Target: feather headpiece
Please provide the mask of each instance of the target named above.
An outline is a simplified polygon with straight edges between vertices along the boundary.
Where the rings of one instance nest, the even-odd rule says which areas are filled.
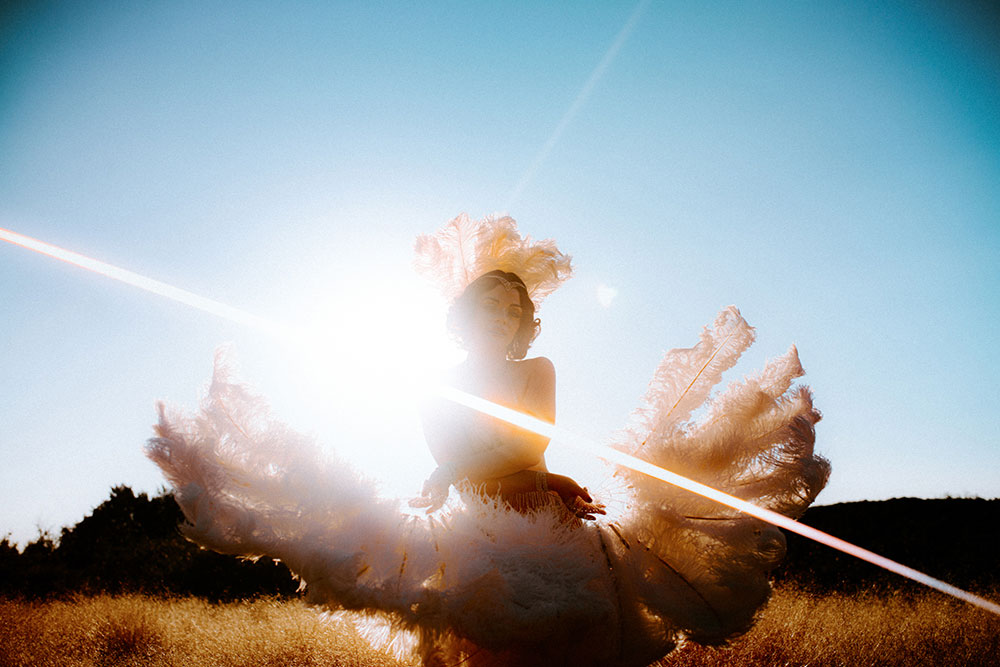
[[[518,230],[516,221],[510,217],[489,216],[476,222],[463,213],[452,220],[434,234],[423,234],[416,238],[414,266],[417,272],[437,285],[447,300],[452,303],[472,281],[489,271],[501,270],[517,274],[524,282],[535,306],[572,275],[571,257],[560,252],[552,239],[533,241],[530,236],[522,237]]]

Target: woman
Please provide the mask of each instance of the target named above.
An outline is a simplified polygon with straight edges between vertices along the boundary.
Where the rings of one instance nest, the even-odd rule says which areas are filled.
[[[451,483],[463,482],[487,496],[499,498],[520,512],[552,505],[567,509],[580,518],[593,519],[595,513],[604,514],[603,506],[594,503],[588,492],[569,477],[548,472],[543,458],[549,439],[441,398],[422,405],[424,429],[429,448],[439,466],[424,486],[423,497],[412,504],[434,510],[444,503]],[[468,353],[466,360],[450,372],[445,381],[452,387],[550,423],[555,421],[555,368],[546,357],[524,358],[541,325],[534,316],[535,308],[523,280],[514,273],[493,269],[472,282],[453,305],[448,318],[449,328]]]
[[[260,399],[229,378],[221,362],[198,416],[162,411],[147,453],[163,470],[186,517],[185,534],[200,545],[224,553],[280,559],[303,581],[307,601],[367,622],[377,617],[412,642],[399,642],[400,651],[431,665],[589,665],[642,667],[662,657],[683,640],[718,645],[747,630],[770,591],[767,574],[784,555],[784,539],[778,528],[625,467],[609,467],[605,484],[617,485],[615,518],[585,523],[560,517],[561,507],[589,517],[601,510],[573,480],[545,471],[547,439],[444,400],[429,401],[423,411],[426,440],[439,465],[427,484],[423,505],[438,508],[456,481],[464,497],[443,517],[413,517],[393,499],[380,498],[373,484],[266,414]],[[820,418],[807,388],[792,384],[803,373],[794,347],[753,375],[713,396],[714,388],[754,340],[753,329],[731,305],[703,330],[695,347],[667,352],[629,429],[611,446],[792,518],[801,515],[826,483],[830,465],[814,452],[814,425]],[[555,373],[547,358],[523,359],[539,328],[534,308],[570,275],[570,261],[550,241],[534,242],[520,235],[510,217],[474,221],[461,215],[435,234],[417,239],[417,269],[435,280],[451,304],[450,327],[469,355],[447,378],[454,387],[553,423]]]

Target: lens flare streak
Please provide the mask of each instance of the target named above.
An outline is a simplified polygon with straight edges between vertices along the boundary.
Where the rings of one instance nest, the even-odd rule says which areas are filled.
[[[523,191],[552,151],[564,132],[587,100],[606,71],[613,62],[635,28],[641,16],[651,0],[640,0],[606,52],[560,120],[558,124],[536,155],[508,196],[503,210],[509,210],[518,199]]]
[[[292,331],[248,312],[121,268],[0,227],[0,239],[69,264],[77,266],[124,283],[184,304],[233,322],[251,327],[279,337],[289,337],[293,335]]]

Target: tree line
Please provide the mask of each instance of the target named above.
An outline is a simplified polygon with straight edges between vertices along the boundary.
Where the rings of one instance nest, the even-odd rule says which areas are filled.
[[[0,595],[32,598],[61,596],[78,593],[146,593],[158,595],[192,595],[214,600],[235,600],[263,595],[290,596],[295,594],[298,584],[284,565],[265,559],[251,562],[205,550],[185,539],[178,530],[184,518],[172,495],[167,493],[151,497],[144,493],[136,495],[128,485],[112,488],[110,496],[74,527],[62,529],[57,541],[44,534],[20,551],[5,537],[0,543]]]
[[[966,498],[923,499],[919,498],[895,498],[881,501],[861,501],[809,508],[801,522],[956,586],[992,596],[1000,589],[1000,534],[995,528],[1000,525],[1000,499]],[[903,591],[922,588],[922,586],[854,557],[794,534],[787,534],[788,552],[785,560],[772,575],[777,582],[789,582],[819,592],[834,590],[847,593],[863,590]]]
[[[20,550],[5,537],[0,543],[0,596],[37,598],[78,594],[135,592],[159,595],[191,595],[219,601],[263,596],[295,596],[299,585],[284,565],[267,559],[252,562],[205,550],[185,539],[179,529],[184,517],[170,492],[150,497],[143,493],[136,495],[129,486],[118,486],[92,513],[73,527],[63,528],[57,540],[44,534]],[[905,498],[882,501],[867,501],[810,508],[801,521],[958,586],[989,592],[1000,587],[1000,537],[994,527],[1000,524],[1000,500],[954,498],[934,500]],[[773,574],[776,583],[788,583],[820,593],[834,590],[844,592],[871,589],[905,590],[917,585],[848,555],[789,533],[787,557]]]

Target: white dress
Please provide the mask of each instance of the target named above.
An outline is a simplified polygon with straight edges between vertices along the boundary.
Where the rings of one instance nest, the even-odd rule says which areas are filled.
[[[416,517],[401,509],[401,501],[379,499],[373,484],[319,450],[315,443],[271,418],[262,400],[231,380],[218,363],[211,387],[198,416],[173,415],[164,410],[146,452],[162,468],[188,521],[184,534],[198,544],[223,553],[280,559],[301,579],[307,600],[356,622],[376,641],[424,664],[503,665],[646,665],[669,653],[681,639],[718,644],[748,629],[770,593],[767,574],[784,555],[784,537],[776,527],[625,468],[608,467],[608,489],[614,489],[621,511],[593,522],[567,521],[565,514],[548,508],[526,515],[475,497],[453,497],[445,509],[428,517]],[[813,451],[814,425],[820,418],[807,388],[791,386],[802,370],[794,347],[756,373],[710,399],[711,390],[753,340],[753,330],[733,307],[723,310],[695,347],[667,352],[629,431],[615,447],[740,498],[792,517],[800,515],[825,485],[830,465]]]

